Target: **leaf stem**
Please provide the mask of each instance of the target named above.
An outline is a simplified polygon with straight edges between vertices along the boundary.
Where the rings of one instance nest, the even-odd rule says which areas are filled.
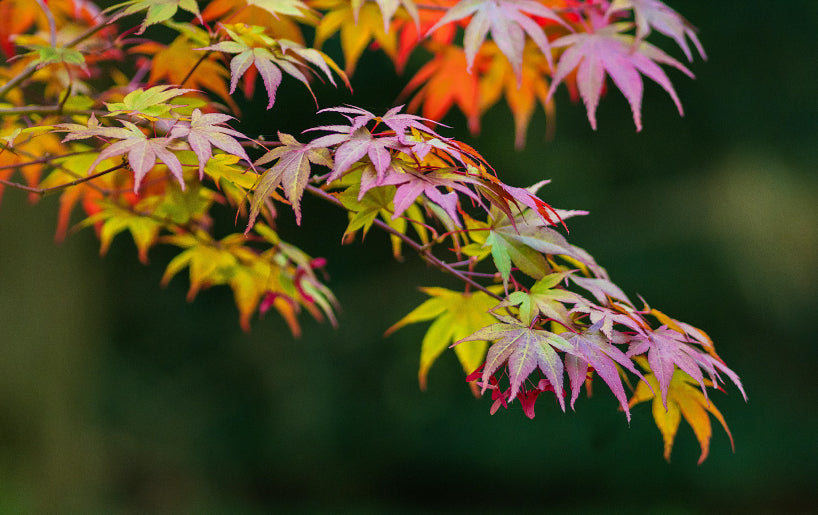
[[[502,298],[471,278],[463,272],[446,263],[431,252],[427,247],[422,245],[403,233],[393,228],[381,220],[375,219],[373,224],[388,233],[397,237],[421,256],[421,258],[437,268],[456,277],[468,285],[502,302]],[[339,200],[322,189],[312,185],[307,185],[305,190],[312,194],[341,208],[346,209]]]

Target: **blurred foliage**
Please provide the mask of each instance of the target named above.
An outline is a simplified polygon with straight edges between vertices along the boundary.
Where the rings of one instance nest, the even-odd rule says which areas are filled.
[[[681,119],[656,85],[646,87],[643,133],[634,133],[626,103],[620,96],[600,106],[600,130],[591,133],[581,107],[562,102],[555,141],[537,141],[545,131],[545,116],[535,115],[526,151],[513,152],[513,122],[504,105],[492,108],[480,138],[449,132],[474,143],[510,184],[523,185],[551,177],[541,196],[558,207],[589,209],[592,215],[570,221],[571,241],[590,250],[623,288],[707,330],[721,353],[741,376],[751,400],[746,406],[735,392],[718,401],[737,442],[734,456],[724,434],[716,432],[708,461],[696,468],[698,451],[692,430],[682,427],[670,466],[664,462],[648,404],[636,407],[630,429],[603,392],[564,415],[543,401],[533,422],[514,411],[488,415],[489,400],[473,400],[452,354],[430,373],[428,392],[418,392],[415,374],[422,327],[409,328],[385,340],[382,332],[425,297],[417,289],[433,271],[411,256],[403,264],[393,263],[387,238],[374,232],[364,242],[341,248],[344,214],[330,206],[305,205],[302,229],[283,219],[281,235],[302,244],[307,253],[329,257],[333,288],[344,306],[339,329],[307,323],[302,340],[293,341],[283,322],[275,317],[255,321],[250,335],[241,332],[228,290],[203,292],[193,304],[184,303],[186,285],[181,279],[160,290],[158,282],[170,256],[155,248],[148,268],[139,264],[132,243],[117,240],[105,260],[97,257],[92,234],[79,232],[57,249],[52,242],[56,206],[52,199],[31,208],[20,193],[6,192],[0,217],[0,513],[241,513],[350,511],[367,513],[464,512],[538,512],[627,513],[808,512],[818,504],[813,478],[818,477],[818,400],[813,373],[818,365],[816,338],[808,324],[818,319],[818,207],[818,106],[813,95],[817,69],[804,66],[804,57],[818,53],[813,27],[818,20],[815,3],[792,2],[778,9],[758,0],[722,2],[716,11],[706,3],[686,5],[684,12],[698,27],[711,60],[694,65],[697,80],[677,82],[687,115]],[[313,109],[300,91],[283,92],[274,109],[248,107],[247,134],[301,129],[314,123],[300,114]],[[359,106],[380,109],[393,103],[402,80],[383,77],[384,56],[369,54],[362,59],[353,82]],[[316,92],[323,108],[349,99],[330,89]],[[512,505],[494,494],[498,491],[514,492]],[[465,121],[454,114],[448,124],[465,128]]]

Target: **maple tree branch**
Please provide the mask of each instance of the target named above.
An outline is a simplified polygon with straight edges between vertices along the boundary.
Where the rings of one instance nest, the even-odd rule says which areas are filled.
[[[79,151],[56,155],[52,155],[24,162],[13,164],[0,166],[0,171],[10,169],[20,168],[33,165],[47,163],[51,161],[77,155],[96,152],[96,150],[89,150],[85,151]]]
[[[125,168],[125,164],[119,164],[94,174],[83,177],[67,183],[47,188],[39,188],[28,186],[10,181],[0,179],[0,184],[36,194],[42,196],[90,181],[119,169]]]
[[[56,47],[56,23],[53,14],[46,4],[45,0],[36,0],[36,2],[45,15],[48,23],[49,28],[50,40],[50,44],[52,47]]]
[[[421,256],[425,261],[439,269],[456,277],[468,285],[502,302],[503,298],[487,289],[487,288],[474,280],[463,272],[454,268],[452,265],[448,264],[436,256],[425,246],[420,244],[408,236],[393,228],[381,220],[375,219],[373,224],[388,233],[397,237]],[[340,200],[318,187],[311,185],[307,185],[305,190],[316,196],[346,210]]]

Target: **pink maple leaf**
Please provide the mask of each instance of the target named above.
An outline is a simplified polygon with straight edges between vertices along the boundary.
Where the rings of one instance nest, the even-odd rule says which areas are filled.
[[[682,105],[668,77],[658,63],[669,65],[676,68],[692,78],[693,74],[682,64],[651,44],[644,42],[634,43],[634,37],[621,33],[633,27],[631,23],[616,23],[601,28],[593,33],[583,33],[571,34],[560,38],[551,44],[556,47],[568,47],[560,57],[548,95],[549,100],[558,86],[568,74],[577,69],[577,86],[586,107],[589,121],[593,129],[596,129],[596,110],[600,99],[607,74],[629,102],[637,131],[642,131],[641,108],[643,89],[643,83],[640,73],[650,78],[661,86],[672,98],[680,114],[684,114]]]

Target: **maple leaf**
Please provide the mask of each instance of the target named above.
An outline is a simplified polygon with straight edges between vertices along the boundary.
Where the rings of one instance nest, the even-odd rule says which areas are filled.
[[[689,62],[694,59],[687,43],[687,37],[691,40],[702,58],[706,59],[706,54],[696,34],[694,27],[677,12],[658,0],[613,0],[608,10],[607,15],[632,8],[636,25],[636,41],[643,41],[653,29],[673,39],[683,51]]]
[[[423,338],[418,376],[419,383],[422,390],[426,389],[428,371],[443,351],[453,343],[461,341],[478,330],[489,325],[495,320],[488,311],[497,304],[497,300],[483,292],[474,292],[464,293],[436,287],[434,288],[420,288],[423,292],[432,297],[413,310],[385,332],[387,336],[406,325],[423,321],[434,320]],[[454,345],[454,350],[465,372],[469,373],[476,369],[484,360],[487,344],[486,339],[472,338],[467,342]],[[500,291],[495,285],[488,289],[496,293]]]
[[[122,102],[105,104],[110,113],[109,117],[125,113],[154,121],[160,117],[168,116],[174,108],[183,107],[183,104],[166,104],[169,100],[193,91],[192,89],[178,88],[167,85],[158,85],[145,90],[140,88],[130,92],[123,98]]]
[[[624,95],[630,104],[637,131],[642,131],[641,108],[643,85],[640,73],[650,78],[662,87],[672,98],[680,114],[684,114],[681,103],[668,77],[658,63],[669,65],[676,68],[692,78],[693,74],[682,64],[651,44],[644,42],[635,42],[633,37],[622,33],[632,27],[631,23],[617,23],[600,28],[594,33],[580,33],[563,36],[551,44],[556,47],[568,47],[560,57],[548,95],[549,100],[558,85],[573,71],[577,69],[576,81],[580,94],[585,104],[589,121],[593,129],[596,129],[596,111],[605,81],[606,73],[610,76],[616,86]]]
[[[199,165],[199,178],[203,178],[205,165],[212,156],[212,145],[228,153],[239,157],[250,163],[252,162],[241,145],[235,138],[249,139],[249,137],[223,124],[234,117],[225,114],[217,113],[202,114],[199,109],[194,109],[189,123],[181,120],[176,122],[170,132],[169,138],[186,139],[191,148],[197,156]]]
[[[36,54],[37,58],[30,63],[35,64],[40,68],[52,64],[65,64],[76,65],[83,69],[86,74],[91,75],[87,67],[84,55],[79,50],[60,47],[55,47],[48,45],[42,45],[30,44],[24,46],[32,51],[31,54]]]
[[[479,131],[480,105],[480,90],[477,74],[468,72],[466,54],[460,47],[445,45],[436,52],[434,58],[424,64],[406,85],[400,94],[401,98],[407,96],[409,92],[417,89],[408,106],[409,111],[416,112],[422,104],[422,113],[424,117],[441,121],[454,104],[467,116],[469,130],[474,134]],[[478,62],[483,51],[477,55]]]
[[[384,26],[384,32],[388,33],[390,28],[390,24],[398,9],[402,5],[417,27],[420,27],[420,21],[418,8],[412,0],[374,0],[381,12]],[[365,4],[366,0],[351,0],[350,4],[353,12],[353,18],[356,24],[358,23],[358,18],[361,7]]]
[[[589,364],[606,384],[620,403],[629,423],[631,417],[625,392],[620,379],[620,375],[617,364],[631,372],[644,381],[642,374],[635,368],[632,362],[625,353],[615,346],[599,331],[601,324],[597,323],[581,332],[560,334],[577,350],[573,353],[574,359],[566,362],[572,387],[572,393],[571,404],[572,408],[577,397],[581,386],[585,379]]]
[[[563,363],[556,350],[574,354],[578,352],[575,346],[558,334],[544,330],[531,328],[530,325],[513,320],[513,323],[496,323],[480,329],[471,335],[458,341],[456,345],[475,340],[487,340],[495,342],[488,350],[483,368],[481,383],[483,393],[490,384],[489,378],[504,364],[508,366],[510,390],[508,397],[513,399],[517,394],[530,374],[539,368],[553,387],[561,409],[565,410],[563,394]]]
[[[697,381],[681,370],[676,370],[667,386],[666,401],[656,397],[654,392],[659,388],[659,382],[654,374],[648,374],[645,378],[647,383],[639,383],[628,405],[630,407],[648,400],[653,400],[652,409],[654,419],[663,436],[664,444],[664,458],[669,462],[673,445],[682,416],[693,429],[702,450],[697,464],[702,464],[708,455],[712,429],[708,414],[712,414],[721,424],[729,438],[734,452],[735,448],[732,435],[720,411],[702,393],[696,386]]]
[[[224,29],[232,40],[196,49],[217,51],[235,55],[230,62],[231,77],[230,94],[234,92],[240,79],[252,65],[262,77],[269,100],[267,107],[269,110],[274,104],[277,90],[285,73],[301,81],[315,98],[305,72],[316,68],[335,86],[331,68],[349,85],[345,75],[327,55],[315,49],[306,48],[295,42],[284,40],[276,40],[265,35],[263,27],[253,26],[234,25],[235,30],[223,25]]]
[[[569,26],[551,9],[533,0],[462,0],[450,9],[426,34],[432,33],[441,26],[474,15],[465,30],[463,43],[470,72],[477,52],[490,30],[493,40],[509,61],[519,81],[521,79],[523,55],[526,33],[533,40],[551,65],[551,50],[548,39],[541,27],[529,15],[552,20],[571,30]]]
[[[504,59],[494,43],[487,42],[482,46],[478,56],[485,55],[488,63],[480,74],[479,81],[479,111],[482,116],[503,95],[513,115],[515,126],[515,147],[521,149],[525,145],[527,129],[538,102],[542,105],[547,118],[546,139],[553,138],[553,119],[555,115],[554,102],[548,98],[549,83],[547,78],[550,73],[551,67],[546,58],[535,45],[526,43],[520,78],[515,77],[514,71],[507,59]]]
[[[348,0],[317,0],[311,4],[316,8],[327,11],[316,28],[314,47],[320,48],[331,36],[340,31],[341,46],[344,57],[344,69],[349,76],[353,74],[358,60],[368,45],[374,40],[378,45],[390,58],[395,59],[397,50],[397,39],[394,31],[389,32],[384,28],[382,15],[377,5],[373,3],[365,3],[356,11]]]
[[[300,224],[301,217],[300,200],[306,187],[311,170],[310,163],[332,167],[332,159],[326,149],[313,147],[299,142],[289,134],[279,133],[278,137],[283,145],[269,151],[255,162],[255,166],[261,166],[274,160],[278,160],[274,166],[263,172],[255,188],[251,202],[251,210],[247,227],[248,232],[253,225],[265,200],[280,184],[286,197],[291,203],[296,216],[296,223]]]
[[[518,291],[511,293],[502,305],[519,306],[520,318],[523,324],[530,325],[539,316],[554,320],[567,327],[573,325],[564,303],[578,304],[583,298],[574,292],[556,287],[561,283],[565,281],[567,276],[572,275],[572,271],[566,272],[548,274],[534,284],[528,292]]]
[[[137,193],[141,182],[144,177],[156,164],[157,159],[163,162],[178,181],[183,190],[185,186],[181,163],[178,158],[167,148],[172,138],[164,137],[148,138],[138,126],[126,120],[118,120],[125,128],[101,126],[93,115],[89,119],[87,126],[76,124],[60,124],[56,126],[59,131],[69,132],[64,138],[63,142],[79,139],[101,136],[120,140],[111,144],[101,151],[90,167],[89,172],[95,169],[98,164],[105,160],[118,155],[127,155],[128,165],[134,173],[134,192]]]
[[[137,13],[141,11],[147,11],[146,16],[136,34],[142,34],[148,26],[164,22],[171,19],[176,13],[179,8],[189,12],[194,15],[203,23],[203,20],[196,0],[129,0],[109,7],[104,12],[110,12],[120,10],[110,17],[110,23],[122,17]]]
[[[148,264],[148,251],[157,241],[163,223],[149,216],[145,216],[111,202],[102,202],[102,210],[84,220],[79,226],[84,227],[101,224],[101,228],[98,234],[101,242],[100,255],[104,256],[109,249],[114,237],[125,230],[129,231],[137,248],[140,262]],[[153,201],[150,197],[146,200]]]
[[[299,25],[290,15],[285,15],[275,9],[292,11],[294,7],[300,14],[292,16],[311,24],[317,23],[319,18],[314,11],[300,1],[290,2],[283,0],[266,4],[255,4],[242,0],[213,0],[208,2],[202,13],[203,19],[207,22],[225,20],[229,20],[233,23],[241,23],[265,27],[267,33],[275,38],[291,40],[304,45],[304,39]]]

